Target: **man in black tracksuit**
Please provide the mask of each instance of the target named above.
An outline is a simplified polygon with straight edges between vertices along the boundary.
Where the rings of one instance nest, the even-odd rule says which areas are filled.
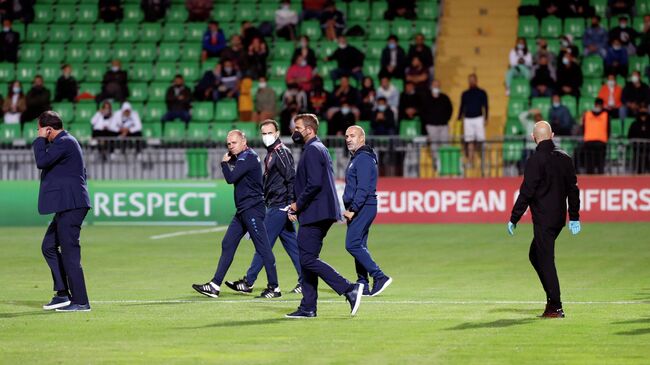
[[[265,223],[265,209],[263,197],[262,176],[260,160],[257,154],[247,146],[246,139],[243,133],[237,129],[228,133],[227,140],[228,152],[224,155],[221,165],[224,178],[228,184],[234,184],[235,205],[237,210],[228,228],[222,241],[222,253],[213,280],[205,284],[195,284],[191,286],[198,292],[209,297],[218,298],[220,291],[220,286],[228,269],[232,263],[234,255],[240,241],[247,232],[251,236],[256,251],[261,257],[267,274],[268,286],[259,297],[266,298],[273,298],[281,296],[275,264],[275,259],[269,243]]]
[[[579,192],[573,161],[565,152],[558,149],[552,141],[553,134],[550,125],[543,120],[535,124],[532,138],[538,143],[535,153],[531,156],[526,165],[524,176],[519,195],[514,205],[508,227],[509,234],[513,235],[514,228],[528,207],[530,207],[534,228],[534,236],[529,253],[530,260],[539,277],[547,296],[547,305],[542,317],[551,318],[560,318],[564,317],[560,295],[560,288],[554,260],[554,253],[555,241],[565,224],[567,212],[567,199],[570,223],[569,227],[574,235],[580,232],[579,211],[580,207]]]
[[[272,248],[279,237],[294,266],[298,275],[298,285],[293,289],[293,293],[302,293],[300,263],[299,258],[296,229],[293,223],[289,220],[286,209],[294,200],[295,163],[290,150],[281,142],[278,123],[273,120],[264,120],[260,126],[263,142],[267,149],[267,154],[264,160],[264,195],[266,206],[266,212],[265,223],[268,235],[268,240]],[[263,266],[261,255],[255,253],[249,269],[243,278],[234,282],[226,281],[225,284],[230,288],[236,291],[246,293],[252,292],[254,283]]]

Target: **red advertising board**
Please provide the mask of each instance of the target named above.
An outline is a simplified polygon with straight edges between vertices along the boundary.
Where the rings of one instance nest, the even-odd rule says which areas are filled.
[[[379,180],[377,189],[378,201],[378,211],[376,223],[503,223],[509,220],[511,209],[517,196],[522,177],[510,177],[506,178],[462,179],[421,179],[383,178]],[[580,190],[581,212],[581,220],[589,222],[650,222],[650,177],[610,177],[578,176],[578,183]],[[522,220],[531,221],[528,211]]]

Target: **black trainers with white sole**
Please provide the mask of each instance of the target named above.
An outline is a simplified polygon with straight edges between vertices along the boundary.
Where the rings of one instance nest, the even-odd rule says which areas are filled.
[[[220,293],[220,291],[216,285],[211,282],[208,283],[204,284],[194,284],[193,283],[192,288],[201,294],[213,298],[218,298]]]
[[[248,294],[252,293],[254,285],[248,283],[245,278],[241,279],[233,282],[227,281],[225,283],[229,288],[237,292]]]
[[[274,298],[278,298],[282,296],[281,291],[279,287],[274,287],[268,286],[270,287],[265,288],[262,292],[258,298],[266,298],[270,299]]]
[[[291,292],[291,293],[298,294],[302,294],[302,287],[300,283],[295,286],[295,287]]]
[[[374,280],[373,285],[373,287],[370,293],[370,296],[376,296],[382,293],[392,282],[392,278],[385,276],[383,278],[376,280]]]
[[[361,303],[361,299],[363,295],[364,285],[363,283],[358,283],[354,285],[353,289],[348,292],[344,294],[346,296],[346,300],[350,303],[351,310],[350,315],[355,316]]]
[[[47,304],[43,306],[44,311],[45,310],[56,310],[54,309],[65,307],[70,305],[71,301],[70,297],[66,296],[54,296],[51,301]]]

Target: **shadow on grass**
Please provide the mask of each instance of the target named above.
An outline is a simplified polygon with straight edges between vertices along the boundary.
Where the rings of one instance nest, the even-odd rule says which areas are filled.
[[[531,309],[511,308],[498,308],[488,311],[491,313],[511,313],[527,315],[538,315],[544,310],[536,309]]]
[[[201,326],[191,327],[178,327],[174,329],[187,330],[192,330],[208,328],[227,328],[232,327],[255,326],[262,326],[269,325],[277,323],[286,322],[290,322],[292,319],[282,318],[267,318],[269,319],[246,320],[228,321],[224,321]]]
[[[28,317],[37,316],[48,315],[52,315],[53,311],[46,311],[42,310],[40,311],[16,312],[14,313],[0,313],[0,319],[8,319],[13,318]]]
[[[0,305],[8,305],[22,307],[35,308],[42,309],[44,302],[35,300],[30,301],[26,300],[8,300],[6,301],[0,301]]]
[[[615,334],[620,335],[629,336],[646,335],[650,335],[650,328],[641,328],[632,330],[616,332]],[[641,318],[632,320],[620,321],[611,323],[614,325],[618,325],[641,324],[650,324],[650,316],[645,318]]]
[[[445,330],[466,330],[471,329],[494,328],[503,328],[526,324],[538,320],[531,318],[524,318],[520,319],[502,319],[490,322],[476,323],[470,322],[464,323],[454,327],[448,328]]]

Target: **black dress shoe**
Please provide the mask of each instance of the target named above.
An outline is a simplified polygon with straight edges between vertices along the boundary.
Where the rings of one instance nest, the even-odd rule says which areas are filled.
[[[351,310],[350,315],[355,316],[361,303],[361,300],[363,293],[365,285],[362,283],[355,283],[353,289],[346,293],[345,292],[346,299],[350,304]]]
[[[315,311],[307,311],[303,310],[299,307],[295,312],[291,313],[285,315],[286,318],[299,319],[309,318],[313,318],[317,317],[317,315]]]
[[[544,318],[565,318],[565,313],[564,313],[562,308],[556,308],[558,309],[553,308],[549,308],[539,317]]]

